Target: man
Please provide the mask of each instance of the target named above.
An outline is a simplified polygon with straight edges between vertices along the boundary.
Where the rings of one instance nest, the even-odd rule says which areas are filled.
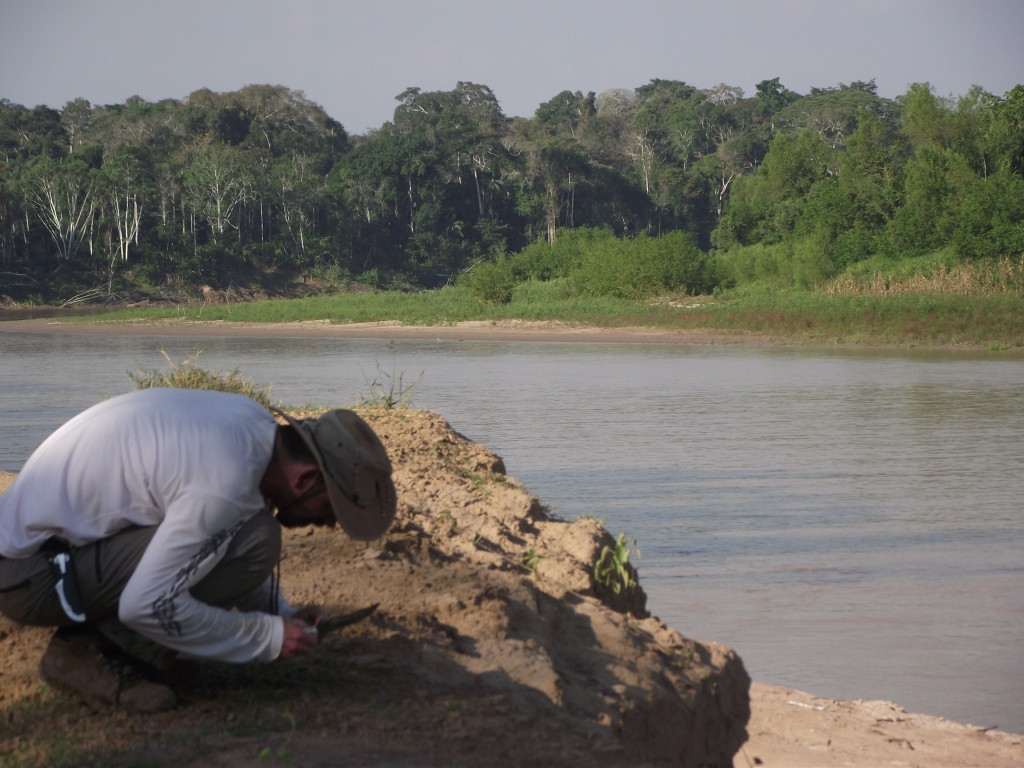
[[[293,609],[281,595],[273,573],[282,550],[280,526],[339,525],[355,538],[368,541],[382,536],[395,516],[396,496],[386,451],[370,427],[352,411],[338,409],[314,419],[278,424],[270,412],[248,397],[220,392],[163,388],[132,392],[95,405],[61,427],[34,452],[15,481],[0,498],[0,612],[17,622],[58,628],[40,663],[40,675],[51,684],[75,691],[93,707],[118,706],[137,712],[161,711],[177,703],[172,689],[149,678],[169,668],[177,653],[235,663],[284,659],[312,652],[317,638],[304,630],[324,615],[318,606]]]

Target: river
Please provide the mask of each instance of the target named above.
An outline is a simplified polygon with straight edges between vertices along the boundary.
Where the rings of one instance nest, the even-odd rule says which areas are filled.
[[[205,367],[234,370],[273,386],[273,395],[286,403],[353,405],[378,373],[403,373],[406,385],[422,374],[412,401],[444,414],[457,430],[503,455],[508,470],[564,518],[587,513],[606,520],[609,531],[636,536],[642,553],[637,561],[652,612],[687,635],[728,644],[738,650],[753,678],[830,697],[894,700],[908,709],[1022,733],[1024,724],[1024,358],[986,353],[647,344],[206,338],[0,333],[0,468],[17,471],[45,435],[99,398],[131,389],[126,370],[164,365],[161,347],[177,362],[201,348]]]

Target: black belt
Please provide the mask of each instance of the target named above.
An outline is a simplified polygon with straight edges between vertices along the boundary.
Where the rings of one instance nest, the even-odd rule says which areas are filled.
[[[45,553],[69,553],[71,548],[69,543],[52,535],[41,544],[38,551]]]

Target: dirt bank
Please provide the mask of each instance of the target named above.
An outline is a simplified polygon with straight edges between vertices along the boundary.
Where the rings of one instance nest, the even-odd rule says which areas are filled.
[[[175,711],[148,717],[93,712],[40,684],[33,671],[51,632],[0,621],[0,765],[80,764],[190,766],[478,765],[639,766],[647,764],[763,766],[1024,766],[1022,738],[909,713],[888,702],[843,702],[767,685],[752,685],[748,723],[746,674],[731,649],[687,639],[645,614],[640,586],[613,590],[614,576],[595,583],[593,564],[613,542],[596,521],[553,522],[535,500],[506,475],[500,458],[456,434],[442,419],[425,411],[367,411],[394,459],[400,502],[399,518],[387,537],[368,546],[350,541],[339,532],[308,529],[286,532],[282,579],[290,598],[341,611],[380,601],[382,607],[370,621],[324,642],[313,657],[249,668],[203,663],[199,674],[178,679],[182,702]],[[0,492],[11,478],[0,472]]]
[[[595,579],[595,565],[615,543],[596,520],[552,521],[536,500],[505,474],[500,458],[456,434],[443,419],[426,411],[365,411],[392,455],[400,501],[398,518],[385,539],[366,545],[352,541],[336,529],[287,531],[282,571],[284,590],[295,603],[317,602],[336,613],[379,601],[381,607],[371,620],[325,641],[312,657],[259,667],[201,663],[198,674],[177,681],[182,703],[173,712],[147,717],[89,712],[71,698],[41,686],[33,672],[50,634],[45,630],[0,624],[0,755],[17,764],[85,763],[187,765],[251,765],[263,755],[262,764],[335,765],[352,761],[402,765],[728,765],[746,736],[749,679],[736,655],[725,646],[688,640],[644,612],[645,596],[631,569],[616,575],[609,550]]]

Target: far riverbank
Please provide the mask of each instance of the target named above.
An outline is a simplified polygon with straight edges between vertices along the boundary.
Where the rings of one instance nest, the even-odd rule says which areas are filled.
[[[73,322],[60,319],[37,318],[0,323],[0,332],[123,335],[165,335],[207,337],[260,338],[374,338],[420,340],[545,341],[625,343],[725,344],[764,345],[778,341],[765,334],[663,329],[648,327],[619,327],[577,326],[556,322],[507,320],[503,321],[466,321],[443,325],[407,325],[397,321],[334,324],[326,320],[257,323],[231,322],[220,320],[153,319],[89,322]]]
[[[240,336],[322,336],[349,338],[459,339],[580,341],[584,340],[683,343],[803,344],[835,346],[1010,350],[1024,347],[1024,297],[1013,295],[960,295],[945,292],[891,295],[829,295],[819,291],[736,291],[717,296],[668,296],[652,302],[564,295],[547,283],[521,286],[508,304],[484,303],[457,286],[422,293],[370,292],[233,303],[230,296],[211,291],[203,305],[134,307],[93,317],[58,317],[3,321],[0,330],[42,332],[133,333]]]
[[[1024,351],[1022,344],[960,341],[871,340],[834,337],[829,339],[794,335],[708,329],[581,325],[557,321],[504,320],[469,320],[440,325],[406,324],[396,320],[387,321],[334,323],[329,320],[302,320],[287,322],[247,322],[177,318],[94,319],[41,317],[0,322],[0,332],[62,334],[249,338],[395,339],[406,340],[595,343],[627,343],[707,346],[722,345],[757,347],[784,345],[924,349],[1012,354]]]

